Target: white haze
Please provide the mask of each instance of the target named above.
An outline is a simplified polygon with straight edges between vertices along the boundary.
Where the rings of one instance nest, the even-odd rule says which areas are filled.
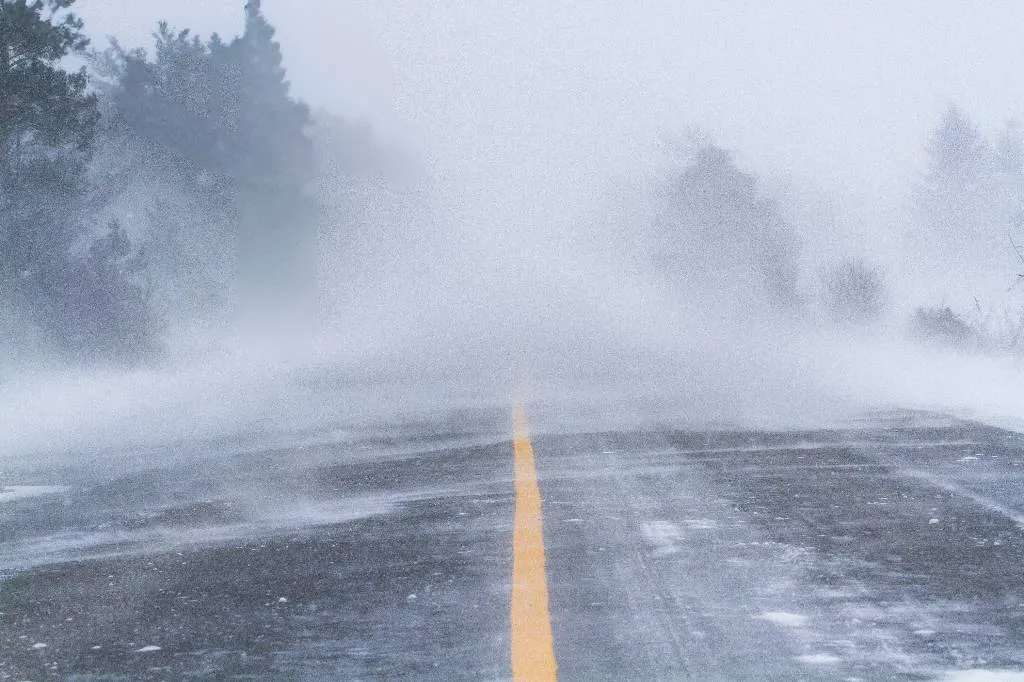
[[[1024,387],[1016,360],[928,351],[903,340],[899,321],[912,304],[941,304],[957,282],[921,272],[919,252],[906,235],[904,200],[923,166],[923,142],[948,103],[957,100],[984,128],[1024,112],[1024,94],[1008,86],[1024,71],[1024,52],[1015,29],[1024,24],[1024,5],[992,2],[979,9],[957,2],[863,4],[823,2],[518,2],[514,3],[266,2],[265,9],[279,36],[296,93],[315,107],[370,122],[383,144],[404,148],[423,171],[415,192],[397,197],[384,190],[368,192],[352,237],[325,245],[321,261],[330,318],[316,328],[271,335],[240,328],[227,336],[177,332],[167,365],[133,372],[39,370],[2,378],[0,456],[14,458],[46,452],[99,451],[360,419],[385,412],[430,410],[455,405],[506,404],[513,394],[550,405],[571,403],[620,412],[622,421],[664,418],[679,423],[738,422],[775,425],[829,421],[873,408],[922,407],[1024,422]],[[811,299],[819,268],[841,257],[860,256],[883,268],[894,293],[891,321],[862,334],[827,329],[811,318],[773,315],[714,286],[675,291],[656,276],[639,251],[638,227],[657,213],[658,192],[673,168],[672,147],[696,127],[737,154],[738,163],[762,177],[761,190],[778,195],[801,234],[801,289]],[[239,30],[242,3],[83,2],[80,9],[94,35],[115,34],[129,45],[141,42],[157,20],[230,35]],[[962,272],[990,276],[991,300],[1014,273]]]

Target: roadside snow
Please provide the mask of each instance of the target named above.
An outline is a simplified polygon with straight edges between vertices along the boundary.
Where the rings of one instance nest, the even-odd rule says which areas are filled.
[[[941,682],[1024,682],[1024,672],[1001,671],[987,670],[970,670],[968,671],[957,671],[948,673],[937,679]]]
[[[795,659],[805,664],[816,665],[833,665],[841,662],[842,659],[834,655],[830,654],[819,653],[817,654],[810,654],[798,656]]]
[[[805,615],[788,612],[778,611],[761,613],[757,618],[771,622],[786,627],[800,627],[806,624],[807,618]]]
[[[0,487],[0,503],[40,496],[65,493],[69,488],[65,486],[45,486],[12,485]]]

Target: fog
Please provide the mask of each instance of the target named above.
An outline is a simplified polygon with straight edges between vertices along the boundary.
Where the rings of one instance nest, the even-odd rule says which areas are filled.
[[[148,255],[160,319],[160,353],[130,365],[60,358],[23,339],[11,343],[0,381],[0,459],[108,453],[235,434],[273,434],[469,406],[508,405],[514,396],[554,414],[541,427],[563,429],[658,421],[679,424],[825,425],[881,408],[933,409],[1015,425],[1024,421],[1018,338],[1024,307],[1016,282],[1024,264],[1014,250],[1024,169],[1000,167],[976,205],[942,198],[948,186],[967,191],[961,173],[946,183],[929,147],[953,104],[975,126],[994,167],[1013,154],[998,151],[1004,124],[1024,112],[1024,95],[1010,86],[1024,66],[1016,28],[1024,24],[1024,8],[1016,3],[889,3],[874,8],[849,3],[491,2],[457,6],[387,1],[285,3],[265,0],[262,11],[277,31],[292,94],[310,106],[320,133],[309,133],[318,162],[303,186],[315,206],[317,227],[302,268],[316,272],[315,283],[295,287],[257,276],[230,283],[213,247],[222,240],[214,221],[136,137],[118,138],[93,158],[94,173],[130,177],[100,213],[118,218],[137,243],[152,244],[167,215],[180,219],[188,256],[162,261],[157,247]],[[157,22],[229,38],[243,31],[242,2],[175,3],[82,1],[75,6],[98,50],[111,35],[127,48],[150,45]],[[28,327],[15,308],[3,329]]]

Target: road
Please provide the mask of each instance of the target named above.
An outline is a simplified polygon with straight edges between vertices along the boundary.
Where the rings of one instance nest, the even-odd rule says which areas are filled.
[[[991,427],[918,413],[876,414],[825,430],[773,431],[655,427],[628,429],[581,428],[539,405],[529,405],[514,432],[511,407],[460,410],[282,434],[273,440],[241,437],[181,444],[130,455],[5,465],[6,492],[0,493],[0,680],[163,680],[510,679],[514,670],[542,679],[546,657],[561,680],[952,680],[957,670],[1024,671],[1024,436]],[[532,473],[540,493],[533,506],[527,496]]]

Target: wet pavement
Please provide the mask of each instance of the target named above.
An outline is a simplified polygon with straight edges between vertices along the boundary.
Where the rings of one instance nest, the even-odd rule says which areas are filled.
[[[511,676],[509,622],[514,496],[510,412],[481,409],[281,434],[270,448],[243,437],[128,454],[91,454],[54,463],[3,464],[5,491],[0,493],[0,680],[375,679],[506,679]],[[551,619],[559,676],[563,680],[625,679],[764,680],[929,680],[968,670],[1024,671],[1024,436],[978,424],[912,413],[876,415],[826,430],[783,431],[644,429],[535,429],[533,443],[542,497]],[[556,418],[533,406],[534,424],[551,425]]]

